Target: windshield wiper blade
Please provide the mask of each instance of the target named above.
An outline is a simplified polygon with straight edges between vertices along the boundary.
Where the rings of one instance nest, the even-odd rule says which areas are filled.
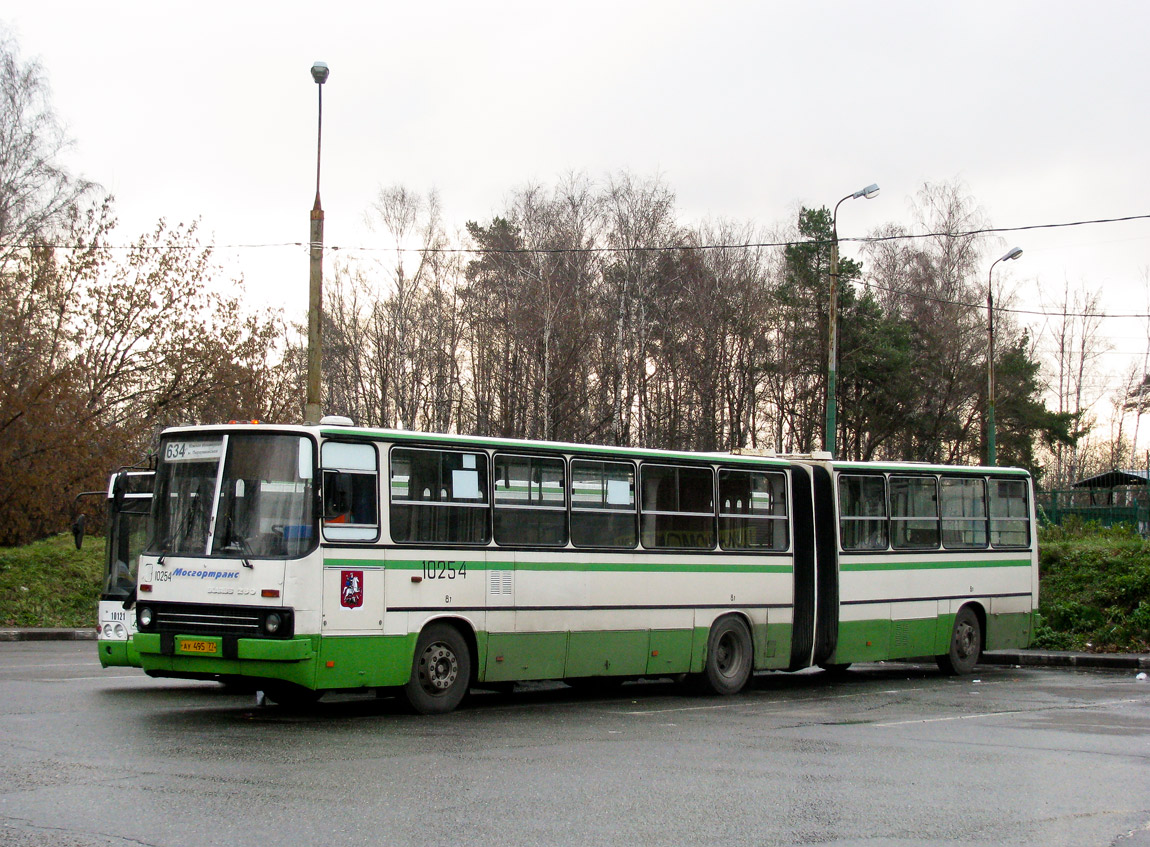
[[[234,531],[234,521],[231,514],[227,514],[224,533],[225,544],[221,549],[224,551],[235,550],[239,550],[241,554],[241,561],[244,567],[254,569],[248,557],[254,555],[245,537],[239,534]]]

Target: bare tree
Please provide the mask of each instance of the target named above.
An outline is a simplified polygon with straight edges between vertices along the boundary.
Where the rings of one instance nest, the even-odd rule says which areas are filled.
[[[1043,304],[1058,311],[1058,317],[1046,327],[1046,345],[1053,360],[1054,390],[1058,412],[1073,415],[1079,436],[1087,435],[1094,424],[1091,409],[1101,397],[1101,392],[1090,391],[1089,385],[1097,379],[1097,365],[1107,346],[1100,336],[1102,326],[1100,290],[1090,291],[1083,285],[1072,292],[1068,281],[1063,288],[1061,302]],[[1049,484],[1063,488],[1075,481],[1081,474],[1079,451],[1059,443],[1053,450],[1054,467]]]
[[[6,264],[17,250],[28,247],[34,238],[44,239],[66,227],[94,188],[94,183],[71,175],[61,164],[61,157],[70,144],[51,106],[47,78],[39,62],[22,62],[15,42],[0,32],[0,266]]]

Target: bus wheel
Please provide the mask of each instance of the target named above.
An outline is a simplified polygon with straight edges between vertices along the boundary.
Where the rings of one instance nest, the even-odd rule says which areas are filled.
[[[742,690],[751,676],[753,660],[753,651],[751,635],[744,621],[735,615],[719,619],[713,626],[709,636],[706,662],[702,680],[708,692],[720,695],[733,695]]]
[[[411,677],[404,687],[404,693],[413,710],[421,714],[442,714],[454,710],[462,700],[469,687],[471,664],[470,652],[464,639],[457,629],[445,624],[433,624],[424,630],[417,641]]]
[[[956,616],[948,653],[936,657],[937,664],[944,673],[951,675],[959,675],[971,673],[982,651],[982,635],[978,615],[968,606],[961,608]]]

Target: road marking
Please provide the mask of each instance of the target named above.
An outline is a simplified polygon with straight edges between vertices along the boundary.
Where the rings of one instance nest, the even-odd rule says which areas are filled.
[[[922,687],[872,692],[858,692],[847,694],[826,695],[796,698],[774,702],[748,702],[742,699],[711,705],[676,707],[658,709],[617,711],[609,713],[635,716],[694,711],[717,710],[751,706],[770,706],[787,707],[801,703],[822,702],[834,700],[873,696],[887,696],[891,694],[901,694],[926,690]],[[756,692],[750,692],[753,696]]]
[[[1051,711],[1079,710],[1096,708],[1106,706],[1143,702],[1140,698],[1105,701],[1096,703],[1065,706],[1056,706],[1031,709],[1005,710],[1001,711],[966,715],[960,715],[899,721],[893,722],[874,723],[873,726],[886,728],[900,726],[960,720],[968,720],[1007,715],[1023,715]]]
[[[102,680],[123,679],[136,679],[143,680],[148,678],[141,671],[140,674],[122,674],[91,676],[77,677],[45,678],[36,678],[27,681],[50,683],[69,683],[77,681]]]

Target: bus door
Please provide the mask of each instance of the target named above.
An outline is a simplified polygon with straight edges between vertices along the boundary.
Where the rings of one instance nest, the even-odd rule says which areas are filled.
[[[837,644],[839,611],[838,569],[832,477],[826,468],[818,465],[794,465],[791,472],[794,522],[794,600],[790,670],[817,665],[827,660],[833,653]]]

